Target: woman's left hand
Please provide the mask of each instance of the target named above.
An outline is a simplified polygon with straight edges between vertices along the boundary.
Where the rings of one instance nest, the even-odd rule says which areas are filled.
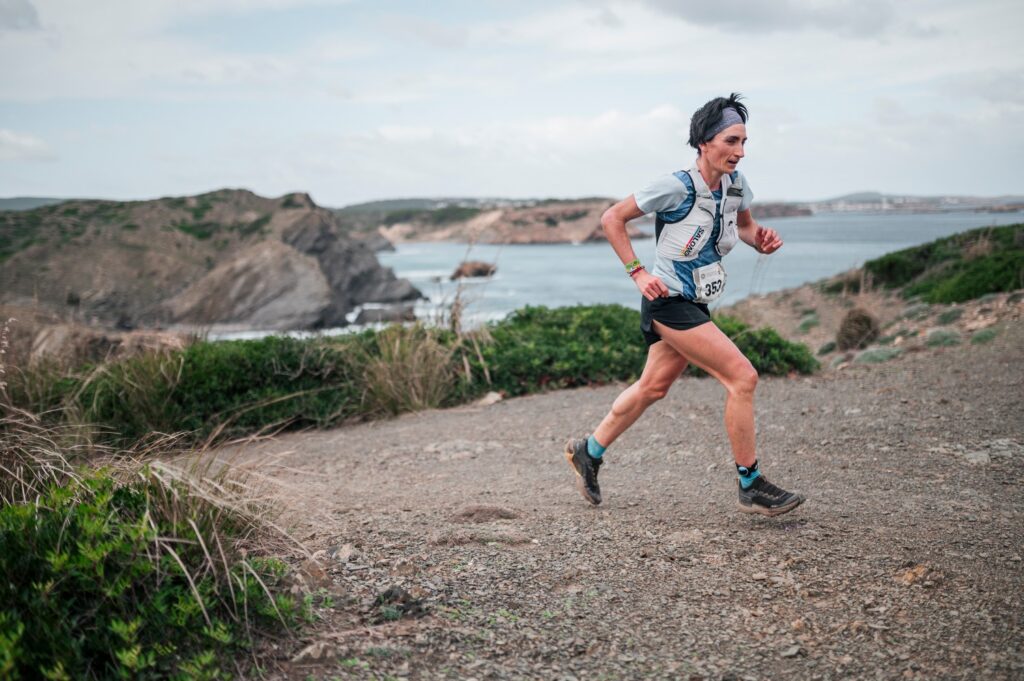
[[[755,235],[754,247],[759,253],[766,254],[772,253],[780,248],[784,244],[775,229],[768,228],[758,225]]]

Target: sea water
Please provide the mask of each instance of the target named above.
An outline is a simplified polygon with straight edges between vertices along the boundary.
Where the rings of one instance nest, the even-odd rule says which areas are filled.
[[[638,308],[641,296],[607,242],[575,244],[496,245],[453,243],[422,243],[398,244],[395,251],[377,253],[381,264],[393,268],[398,277],[409,279],[427,298],[416,305],[417,317],[436,321],[457,298],[465,307],[463,321],[473,324],[499,319],[528,304],[556,307],[580,304],[615,303]],[[914,214],[823,213],[810,216],[767,220],[763,223],[779,231],[785,246],[770,256],[760,255],[741,242],[724,260],[728,276],[726,290],[714,307],[730,304],[749,296],[790,288],[838,274],[884,254],[977,227],[1024,222],[1023,212],[990,214],[965,212]],[[463,260],[480,260],[497,265],[494,277],[450,281],[450,275]],[[654,240],[633,239],[634,249],[643,263],[653,262]]]

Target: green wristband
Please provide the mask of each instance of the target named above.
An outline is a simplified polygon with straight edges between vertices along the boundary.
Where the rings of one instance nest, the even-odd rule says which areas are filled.
[[[631,274],[634,270],[641,266],[641,261],[637,258],[630,262],[625,265],[626,272]]]

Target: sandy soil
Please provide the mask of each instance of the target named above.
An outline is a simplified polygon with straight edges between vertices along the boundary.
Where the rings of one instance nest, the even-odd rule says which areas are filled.
[[[684,378],[609,450],[600,475],[605,503],[594,509],[581,500],[561,451],[566,439],[595,427],[622,385],[558,392],[317,432],[290,434],[232,453],[275,477],[295,535],[315,558],[305,562],[311,584],[334,602],[317,609],[319,620],[301,639],[281,641],[267,651],[270,678],[833,679],[837,678],[1008,679],[1024,677],[1024,491],[1024,321],[1002,320],[994,342],[922,349],[877,366],[853,364],[809,377],[761,380],[757,406],[760,458],[770,479],[809,498],[796,512],[772,520],[744,515],[736,510],[735,474],[721,422],[723,389],[711,379]]]

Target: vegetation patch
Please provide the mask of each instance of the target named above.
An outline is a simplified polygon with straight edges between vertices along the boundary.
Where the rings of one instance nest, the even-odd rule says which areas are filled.
[[[898,356],[903,352],[898,348],[880,347],[865,350],[857,354],[854,358],[853,362],[860,363],[873,364],[886,362]]]
[[[937,318],[937,322],[942,325],[948,325],[960,319],[964,313],[963,308],[952,308],[941,313]]]
[[[975,229],[922,245],[888,254],[864,264],[864,269],[871,274],[874,282],[888,288],[902,288],[904,297],[919,296],[929,303],[954,303],[977,298],[985,294],[1009,291],[1024,287],[1024,223],[1006,226]]]
[[[798,327],[798,331],[801,333],[806,333],[812,329],[820,325],[820,321],[816,313],[812,312],[804,315]]]
[[[134,441],[150,433],[187,431],[194,440],[270,432],[292,427],[325,427],[349,420],[385,416],[416,409],[458,404],[493,390],[517,396],[537,391],[636,379],[648,355],[639,331],[639,312],[615,304],[562,308],[526,307],[478,332],[460,334],[447,329],[399,326],[347,336],[305,340],[283,337],[195,344],[182,351],[152,354],[67,372],[43,367],[11,372],[9,390],[14,402],[38,412],[64,408],[103,429],[102,437],[123,443]],[[715,321],[764,376],[813,372],[818,366],[807,346],[788,342],[771,329],[752,329],[737,320],[719,316]]]
[[[252,648],[256,636],[299,625],[306,607],[285,591],[286,565],[277,560],[246,558],[242,549],[254,550],[262,522],[255,507],[239,495],[226,494],[226,479],[190,474],[167,466],[131,464],[131,458],[145,452],[90,449],[88,453],[121,461],[112,468],[92,469],[79,462],[86,447],[64,443],[72,432],[42,427],[31,417],[0,420],[0,572],[0,665],[4,678],[43,678],[222,679],[237,668],[236,660]]]
[[[957,331],[952,329],[938,328],[930,331],[926,336],[925,343],[928,347],[940,347],[957,345],[961,343],[961,339],[960,335]]]
[[[224,227],[221,224],[213,222],[190,223],[183,221],[172,224],[174,228],[199,240],[207,240]]]
[[[988,328],[986,329],[978,330],[972,335],[970,340],[972,344],[982,344],[990,342],[996,338],[998,334],[997,330],[993,328]]]

